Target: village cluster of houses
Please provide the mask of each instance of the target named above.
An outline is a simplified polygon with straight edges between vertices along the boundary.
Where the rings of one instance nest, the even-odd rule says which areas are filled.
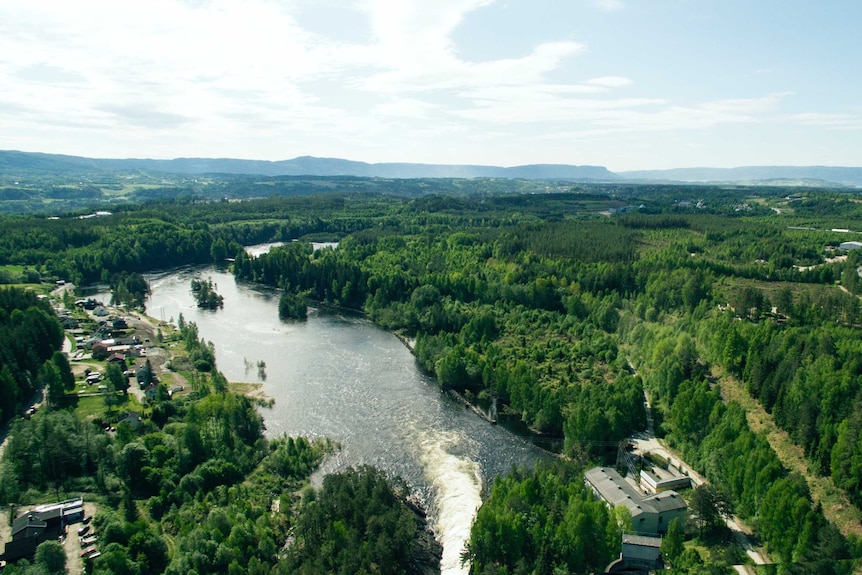
[[[77,358],[81,359],[88,349],[94,358],[117,364],[128,378],[134,377],[149,401],[157,400],[158,388],[158,378],[147,362],[145,343],[136,336],[127,337],[128,324],[124,318],[112,317],[102,303],[92,299],[76,300],[76,306],[86,309],[99,319],[97,328],[90,334],[82,330],[69,311],[59,306],[57,310],[62,325],[76,336],[76,343],[79,350]],[[81,557],[88,560],[98,557],[100,553],[96,547],[97,538],[89,526],[90,517],[85,515],[82,498],[78,497],[52,504],[36,506],[13,520],[11,532],[11,539],[5,543],[4,551],[0,558],[0,571],[6,562],[34,556],[36,549],[40,543],[50,540],[65,541],[70,526],[80,523],[85,524],[76,530],[82,547]],[[127,411],[120,417],[118,424],[126,424],[137,430],[142,423],[141,414],[136,411]],[[104,376],[100,372],[86,370],[85,380],[88,385],[97,385],[101,391],[106,387],[100,384]],[[184,390],[182,385],[176,384],[167,390],[169,396]]]
[[[126,337],[126,331],[130,327],[124,317],[112,317],[102,303],[92,299],[78,299],[75,305],[91,312],[94,316],[104,318],[98,320],[98,327],[90,334],[79,331],[77,324],[69,328],[76,336],[76,343],[79,349],[76,359],[80,359],[88,349],[94,358],[118,365],[128,378],[135,376],[140,386],[146,388],[152,385],[151,396],[155,397],[156,378],[141,360],[146,359],[146,349],[144,343],[136,336]],[[102,374],[97,372],[89,372],[86,377],[88,385],[98,385],[102,378]],[[130,369],[130,363],[133,368],[137,364],[137,369]]]
[[[64,327],[74,335],[78,350],[73,359],[83,359],[88,351],[93,358],[118,365],[128,379],[135,378],[146,399],[154,402],[158,396],[158,378],[146,361],[147,354],[146,345],[150,340],[142,341],[137,335],[127,336],[129,325],[125,318],[112,316],[103,303],[92,298],[76,300],[75,305],[90,312],[97,320],[97,328],[90,333],[82,329],[68,310],[58,306],[57,312],[61,317],[61,322],[65,317]],[[108,388],[101,383],[105,376],[100,372],[87,370],[85,381],[90,386],[97,386],[100,392]],[[167,389],[168,397],[185,390],[182,385],[176,384]]]

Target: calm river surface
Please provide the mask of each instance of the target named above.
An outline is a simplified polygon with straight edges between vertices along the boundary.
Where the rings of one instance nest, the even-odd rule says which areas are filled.
[[[269,436],[328,437],[341,443],[342,449],[324,464],[324,473],[368,463],[403,478],[429,510],[429,519],[443,547],[442,573],[467,573],[459,558],[480,501],[482,484],[518,465],[533,466],[547,455],[529,442],[483,420],[440,393],[433,380],[420,372],[410,352],[396,337],[357,315],[329,310],[312,310],[306,322],[281,321],[277,315],[278,291],[238,282],[227,272],[211,266],[169,272],[148,277],[153,292],[147,304],[148,315],[175,323],[179,315],[198,324],[200,336],[215,345],[218,367],[230,381],[261,382],[265,393],[276,400],[273,407],[261,409]],[[198,310],[189,288],[191,278],[212,278],[224,300],[224,308],[214,312]],[[265,361],[265,374],[258,373],[258,361]]]

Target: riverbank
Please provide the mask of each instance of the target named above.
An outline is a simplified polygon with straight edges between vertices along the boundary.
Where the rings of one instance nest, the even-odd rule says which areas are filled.
[[[441,543],[437,540],[433,531],[427,520],[427,512],[421,504],[414,501],[410,496],[404,500],[416,519],[416,545],[410,560],[410,575],[440,575],[443,549]]]
[[[467,399],[464,395],[453,389],[449,389],[446,393],[452,398],[463,405],[477,416],[493,425],[497,425],[497,420],[489,415],[480,408]],[[405,335],[401,331],[396,331],[392,332],[406,348],[415,356],[415,346],[416,340]]]
[[[150,349],[160,351],[148,356],[157,376],[166,376],[173,383],[184,386],[188,385],[187,378],[171,368],[178,356],[175,346],[162,344],[156,344]],[[141,311],[129,311],[126,316],[130,318],[131,325],[144,332],[149,340],[158,341],[157,333],[167,330],[171,333],[176,330],[176,326],[170,323],[159,320]],[[228,387],[230,391],[246,397],[265,407],[271,406],[274,399],[263,391],[263,383],[228,381]],[[107,309],[116,315],[122,315],[122,310],[108,306]]]
[[[415,338],[411,338],[405,335],[400,331],[393,331],[394,336],[400,340],[405,346],[409,350],[415,355],[415,346],[416,342]]]
[[[254,382],[228,382],[228,389],[232,392],[241,395],[258,402],[262,402],[267,403],[275,400],[263,391],[263,384]]]
[[[476,415],[493,425],[497,425],[497,420],[491,417],[481,409],[472,403],[464,396],[460,393],[451,389],[446,392],[454,399],[465,406],[465,408],[469,409]]]

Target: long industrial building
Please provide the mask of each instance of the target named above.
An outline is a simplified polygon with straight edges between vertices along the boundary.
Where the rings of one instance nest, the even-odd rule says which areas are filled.
[[[640,534],[665,534],[669,524],[675,517],[684,523],[687,518],[687,504],[676,491],[670,490],[651,495],[644,494],[627,481],[613,468],[597,467],[585,472],[585,483],[594,493],[599,498],[606,502],[612,509],[622,505],[628,509],[632,517],[632,529]]]

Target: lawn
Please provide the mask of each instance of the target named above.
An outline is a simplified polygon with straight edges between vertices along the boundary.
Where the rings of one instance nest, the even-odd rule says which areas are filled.
[[[67,330],[65,333],[65,337],[69,340],[70,344],[70,352],[73,353],[77,351],[77,343],[75,339],[75,336],[70,333]]]
[[[76,400],[75,413],[79,419],[112,419],[126,411],[132,410],[140,412],[143,411],[143,406],[134,395],[130,394],[124,396],[118,396],[119,403],[113,406],[110,412],[105,406],[104,395],[98,395],[73,398]]]
[[[0,265],[0,275],[4,274],[8,274],[13,277],[20,277],[24,270],[24,266],[20,265],[10,265]]]

